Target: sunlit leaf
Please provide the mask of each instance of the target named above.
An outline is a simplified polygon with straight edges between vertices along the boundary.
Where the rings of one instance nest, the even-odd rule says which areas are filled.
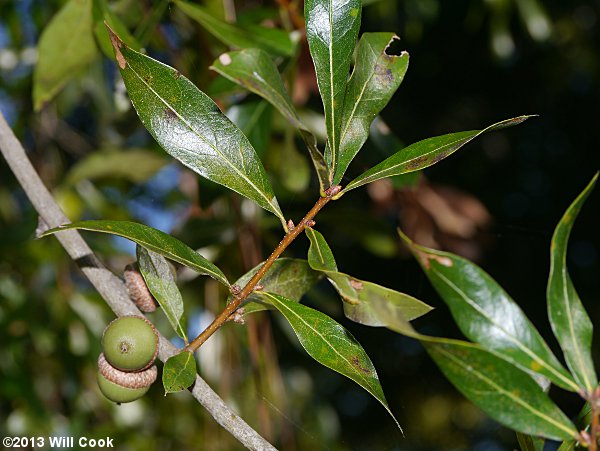
[[[515,118],[502,121],[492,125],[482,130],[468,131],[449,134],[426,139],[413,144],[399,151],[362,174],[348,184],[337,197],[341,196],[350,190],[383,178],[407,173],[423,169],[432,165],[447,157],[477,137],[488,132],[519,124],[533,116],[521,116]]]
[[[163,385],[165,390],[165,394],[178,392],[189,388],[195,381],[197,372],[196,371],[196,364],[193,353],[184,351],[168,359],[165,363],[163,368],[162,379]]]
[[[66,177],[65,182],[69,184],[75,184],[82,180],[90,180],[107,178],[114,179],[124,179],[136,183],[140,183],[146,181],[170,161],[155,152],[142,149],[130,149],[126,150],[110,149],[94,151],[93,152],[77,162],[69,171]]]
[[[318,271],[313,271],[306,260],[289,258],[278,258],[269,269],[259,283],[263,286],[263,290],[283,296],[288,299],[299,302],[304,294],[309,291],[322,276]],[[269,308],[270,304],[266,304],[262,302],[262,297],[256,293],[252,293],[243,304],[244,315]],[[238,279],[235,284],[243,288],[263,264],[261,263]]]
[[[149,290],[161,307],[164,313],[175,332],[187,343],[188,342],[184,319],[183,320],[184,310],[183,300],[176,283],[175,277],[169,264],[164,257],[137,244],[136,251],[139,268]]]
[[[33,83],[33,101],[35,110],[39,110],[61,90],[68,80],[88,66],[98,53],[93,34],[92,5],[92,0],[69,0],[59,11],[42,31],[37,50],[38,60],[34,70]]]
[[[340,182],[350,163],[362,147],[369,135],[370,125],[379,112],[385,107],[403,79],[408,67],[409,57],[408,53],[403,52],[398,55],[392,53],[390,46],[399,38],[392,33],[363,33],[356,49],[355,64],[354,69],[349,80],[342,113],[342,123],[338,157],[332,184],[336,185]]]
[[[331,178],[338,165],[339,145],[345,94],[350,66],[360,26],[361,12],[361,0],[305,0],[306,34],[311,55],[314,63],[319,90],[323,101],[326,121],[328,146],[324,155],[331,172]]]
[[[246,49],[240,51],[236,51],[223,54],[214,62],[211,68],[228,79],[242,86],[270,102],[284,117],[290,124],[297,128],[306,144],[318,177],[322,192],[329,187],[329,177],[323,156],[317,146],[317,140],[310,130],[301,122],[294,106],[284,85],[276,65],[267,53],[259,49]]]
[[[282,214],[263,166],[247,138],[219,109],[213,101],[176,70],[129,48],[115,35],[110,32],[118,64],[130,98],[142,122],[160,145],[172,156],[205,178],[225,186],[255,201],[258,205],[279,217],[284,227],[286,222]]]
[[[132,241],[147,249],[157,253],[203,274],[211,276],[225,285],[229,286],[227,279],[221,270],[188,246],[177,239],[161,231],[145,225],[128,221],[98,220],[90,220],[71,223],[44,232],[41,236],[45,236],[69,229],[78,229],[106,233],[123,237]]]
[[[591,192],[598,178],[597,173],[584,190],[570,206],[555,229],[551,244],[551,266],[547,291],[549,319],[554,333],[557,338],[564,353],[567,364],[581,388],[590,394],[598,382],[591,353],[593,326],[587,313],[584,308],[567,271],[566,262],[566,255],[569,236],[575,220],[585,201]]]
[[[380,317],[385,318],[387,327],[401,334],[420,340],[423,345],[450,382],[472,402],[498,422],[516,431],[535,436],[545,437],[556,440],[562,440],[576,437],[578,433],[576,428],[533,379],[526,373],[507,361],[485,350],[478,345],[464,341],[426,336],[415,331],[399,312],[392,309],[386,303],[375,303],[374,308],[378,310]]]
[[[281,29],[269,28],[256,25],[245,27],[238,26],[221,21],[210,14],[204,7],[187,2],[176,0],[175,3],[179,9],[192,19],[196,21],[210,33],[225,44],[235,48],[241,49],[253,47],[260,48],[270,53],[287,56],[291,56],[294,51],[294,45],[288,33]]]
[[[378,400],[385,408],[400,427],[390,410],[386,400],[375,369],[370,359],[362,347],[351,334],[338,323],[323,313],[273,293],[263,292],[261,296],[283,314],[295,332],[301,344],[311,357],[325,366],[351,379],[360,385]]]
[[[570,374],[566,371],[553,354],[539,333],[520,308],[500,286],[484,271],[476,265],[465,259],[450,253],[438,251],[417,245],[400,232],[402,238],[416,257],[433,286],[450,309],[454,319],[466,337],[478,343],[484,348],[495,353],[528,372],[541,374],[559,386],[572,391],[579,390]]]
[[[311,228],[306,228],[305,232],[309,238],[311,244],[308,253],[308,261],[312,269],[323,272],[344,301],[343,306],[345,316],[350,319],[360,324],[377,327],[385,325],[385,321],[378,317],[377,311],[373,309],[373,302],[385,302],[402,313],[403,317],[412,320],[421,316],[432,310],[430,306],[406,294],[366,281],[358,279],[337,271],[337,266],[332,252],[322,235],[317,231]]]

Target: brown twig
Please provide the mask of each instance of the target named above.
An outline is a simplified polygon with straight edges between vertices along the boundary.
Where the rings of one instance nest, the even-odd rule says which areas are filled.
[[[27,157],[23,148],[0,112],[0,151],[37,212],[50,228],[70,222],[43,183]],[[124,283],[101,263],[78,232],[73,229],[56,233],[56,237],[72,259],[77,263],[80,268],[117,316],[129,315],[142,315],[130,299]],[[228,407],[224,402],[208,385],[201,377],[197,376],[191,394],[211,415],[217,422],[247,448],[274,450],[275,448]],[[161,335],[159,346],[159,358],[163,361],[180,351]]]
[[[589,451],[598,451],[598,443],[600,432],[600,387],[596,387],[592,394],[590,401],[592,418],[591,419]]]
[[[291,227],[288,232],[256,273],[239,293],[233,299],[226,307],[204,331],[185,348],[186,351],[194,352],[213,334],[226,322],[229,317],[254,290],[260,281],[276,260],[294,240],[306,227],[314,224],[313,219],[320,210],[341,190],[341,186],[334,186],[327,189],[324,197],[320,197],[316,203],[300,222],[297,226]]]

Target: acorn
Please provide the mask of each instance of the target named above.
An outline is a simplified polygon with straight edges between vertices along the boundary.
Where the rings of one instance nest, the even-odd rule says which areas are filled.
[[[148,391],[150,387],[157,377],[157,368],[155,365],[142,371],[134,372],[127,372],[121,371],[112,366],[105,358],[104,354],[100,354],[98,361],[98,385],[101,391],[106,398],[118,404],[131,402],[140,398]]]
[[[153,324],[145,318],[137,316],[123,316],[114,320],[108,325],[104,331],[102,339],[102,348],[106,359],[112,366],[125,372],[142,371],[150,367],[158,355],[158,349],[159,335]]]
[[[149,290],[147,285],[136,263],[126,265],[124,272],[124,277],[126,286],[130,297],[141,311],[147,313],[154,312],[157,307],[157,303]]]

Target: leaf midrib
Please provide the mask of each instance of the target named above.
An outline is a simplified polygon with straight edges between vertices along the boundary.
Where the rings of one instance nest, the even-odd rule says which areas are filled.
[[[188,121],[187,121],[164,99],[145,81],[129,63],[128,66],[140,81],[166,106],[200,139],[212,148],[240,177],[244,180],[272,207],[274,212],[278,212],[279,211],[267,196],[242,172],[238,168],[213,144],[202,135],[197,132]],[[276,213],[278,217],[281,215]],[[242,142],[240,140],[240,147]]]
[[[442,348],[438,348],[438,351],[446,355],[447,358],[451,360],[460,367],[464,369],[486,383],[495,390],[506,396],[522,406],[538,417],[558,428],[568,433],[570,436],[575,437],[572,430],[556,420],[548,416],[542,412],[536,409],[532,406],[494,382],[493,380],[488,378],[483,374],[472,367],[468,367],[464,365],[463,361],[459,359],[449,352]]]
[[[515,344],[524,352],[536,362],[553,374],[568,385],[577,389],[578,389],[577,385],[575,384],[559,372],[553,367],[547,364],[546,361],[539,356],[520,341],[514,335],[510,334],[507,330],[492,319],[483,308],[473,301],[461,290],[447,278],[437,270],[432,269],[443,281],[461,297],[472,308],[478,312],[493,325],[499,329]]]

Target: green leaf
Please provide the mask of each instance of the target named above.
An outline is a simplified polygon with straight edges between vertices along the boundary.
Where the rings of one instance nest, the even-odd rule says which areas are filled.
[[[325,114],[328,144],[326,149],[325,158],[331,172],[331,179],[339,164],[338,160],[340,137],[342,122],[342,113],[347,82],[352,57],[359,31],[361,14],[361,0],[305,0],[306,33],[310,51],[314,64],[320,93],[323,101]]]
[[[269,145],[269,141],[271,134],[272,113],[273,109],[266,101],[252,101],[241,104],[235,104],[230,107],[227,112],[227,116],[234,122],[247,137],[259,156],[262,157],[265,153]]]
[[[357,45],[354,70],[349,80],[342,113],[342,123],[338,159],[332,184],[336,185],[340,182],[349,165],[362,147],[369,135],[370,126],[373,120],[387,104],[401,83],[408,68],[409,58],[408,53],[403,52],[399,55],[388,53],[393,42],[400,39],[392,33],[364,33]]]
[[[68,80],[90,64],[97,54],[97,50],[93,35],[92,8],[92,0],[69,0],[52,19],[42,32],[37,49],[38,61],[35,67],[33,81],[33,97],[34,109],[38,111],[61,90]]]
[[[123,22],[111,11],[110,7],[105,0],[94,0],[93,12],[94,22],[94,32],[98,45],[104,54],[111,59],[115,59],[115,55],[105,23],[119,35],[127,45],[136,50],[140,50],[141,46],[134,36],[133,37]]]
[[[217,39],[229,46],[240,49],[252,47],[256,47],[277,55],[292,56],[295,50],[295,46],[288,33],[283,30],[254,25],[243,27],[230,24],[222,21],[214,17],[204,8],[198,5],[182,1],[175,0],[175,3],[182,12],[192,19],[196,21]]]
[[[545,440],[542,438],[529,435],[518,432],[516,432],[517,438],[521,451],[544,451]]]
[[[554,333],[564,353],[567,364],[579,386],[590,394],[598,382],[591,354],[593,327],[589,317],[584,308],[567,271],[566,264],[566,255],[569,236],[575,220],[585,201],[594,187],[598,177],[598,172],[582,192],[569,207],[554,231],[551,244],[551,265],[547,291],[549,319]]]
[[[111,234],[123,237],[132,241],[147,249],[157,253],[203,274],[211,276],[228,287],[231,286],[222,271],[191,248],[177,239],[161,231],[145,225],[128,221],[98,220],[90,220],[88,221],[81,221],[63,225],[44,232],[41,237],[69,229],[78,229]]]
[[[331,250],[322,235],[317,231],[311,228],[306,228],[305,232],[311,242],[308,253],[308,261],[312,269],[323,272],[344,302],[343,307],[345,316],[353,321],[361,324],[375,327],[384,326],[385,322],[373,307],[375,302],[384,302],[401,313],[403,317],[412,320],[421,316],[432,310],[430,306],[406,294],[366,281],[358,279],[337,271],[337,266]]]
[[[553,354],[539,333],[520,308],[500,286],[489,275],[476,265],[456,255],[423,247],[415,244],[400,231],[401,236],[421,265],[428,278],[438,293],[450,309],[455,321],[466,337],[480,344],[484,349],[493,352],[529,373],[542,375],[561,387],[573,391],[579,390],[570,374],[566,371]]]
[[[263,291],[266,291],[283,296],[288,299],[299,302],[304,294],[310,290],[322,276],[320,273],[311,269],[306,260],[289,258],[278,258],[269,269],[260,282],[263,287]],[[264,304],[261,296],[257,292],[253,292],[242,305],[245,315],[270,308],[270,304]],[[235,284],[243,288],[255,274],[264,262],[261,263],[238,279]]]
[[[168,153],[205,178],[225,186],[255,201],[258,205],[279,217],[284,227],[286,222],[282,214],[263,166],[247,138],[219,109],[213,101],[176,70],[130,49],[111,31],[111,37],[120,70],[130,97],[142,122],[158,142]]]
[[[88,180],[108,178],[113,179],[117,178],[128,180],[135,183],[140,183],[147,180],[168,163],[168,160],[154,152],[143,149],[130,149],[126,150],[110,149],[103,149],[94,152],[81,159],[70,169],[65,179],[65,183],[73,185],[82,180]]]
[[[432,165],[447,157],[477,137],[488,132],[519,124],[533,116],[521,116],[515,118],[502,121],[480,130],[453,133],[426,139],[413,144],[399,151],[375,166],[368,170],[352,181],[336,196],[338,198],[350,190],[383,178],[407,173],[423,169]]]
[[[187,389],[195,382],[196,376],[196,364],[193,353],[185,351],[169,358],[165,363],[163,368],[162,379],[163,385],[165,390],[165,394],[178,392]]]
[[[485,350],[476,344],[463,341],[426,336],[415,331],[399,312],[392,310],[386,303],[374,303],[381,317],[386,319],[387,327],[397,332],[419,340],[451,383],[471,401],[498,422],[516,431],[531,435],[560,440],[576,437],[578,433],[576,428],[533,379],[526,373],[505,360]]]
[[[184,309],[183,300],[180,292],[177,286],[174,274],[168,261],[161,255],[148,250],[137,244],[136,249],[139,268],[149,290],[161,307],[169,322],[177,334],[188,344],[188,339],[185,326],[183,319]]]
[[[279,73],[276,65],[267,53],[259,49],[247,49],[239,51],[222,54],[210,68],[228,79],[269,101],[284,117],[292,125],[298,129],[307,147],[317,174],[322,192],[329,187],[329,176],[323,155],[318,149],[316,137],[312,133],[300,120]]]
[[[283,314],[295,332],[301,344],[310,356],[323,365],[351,379],[360,385],[379,401],[392,417],[401,430],[400,426],[390,410],[386,400],[375,369],[370,359],[362,347],[350,333],[338,323],[323,313],[273,293],[262,292],[261,296]]]

